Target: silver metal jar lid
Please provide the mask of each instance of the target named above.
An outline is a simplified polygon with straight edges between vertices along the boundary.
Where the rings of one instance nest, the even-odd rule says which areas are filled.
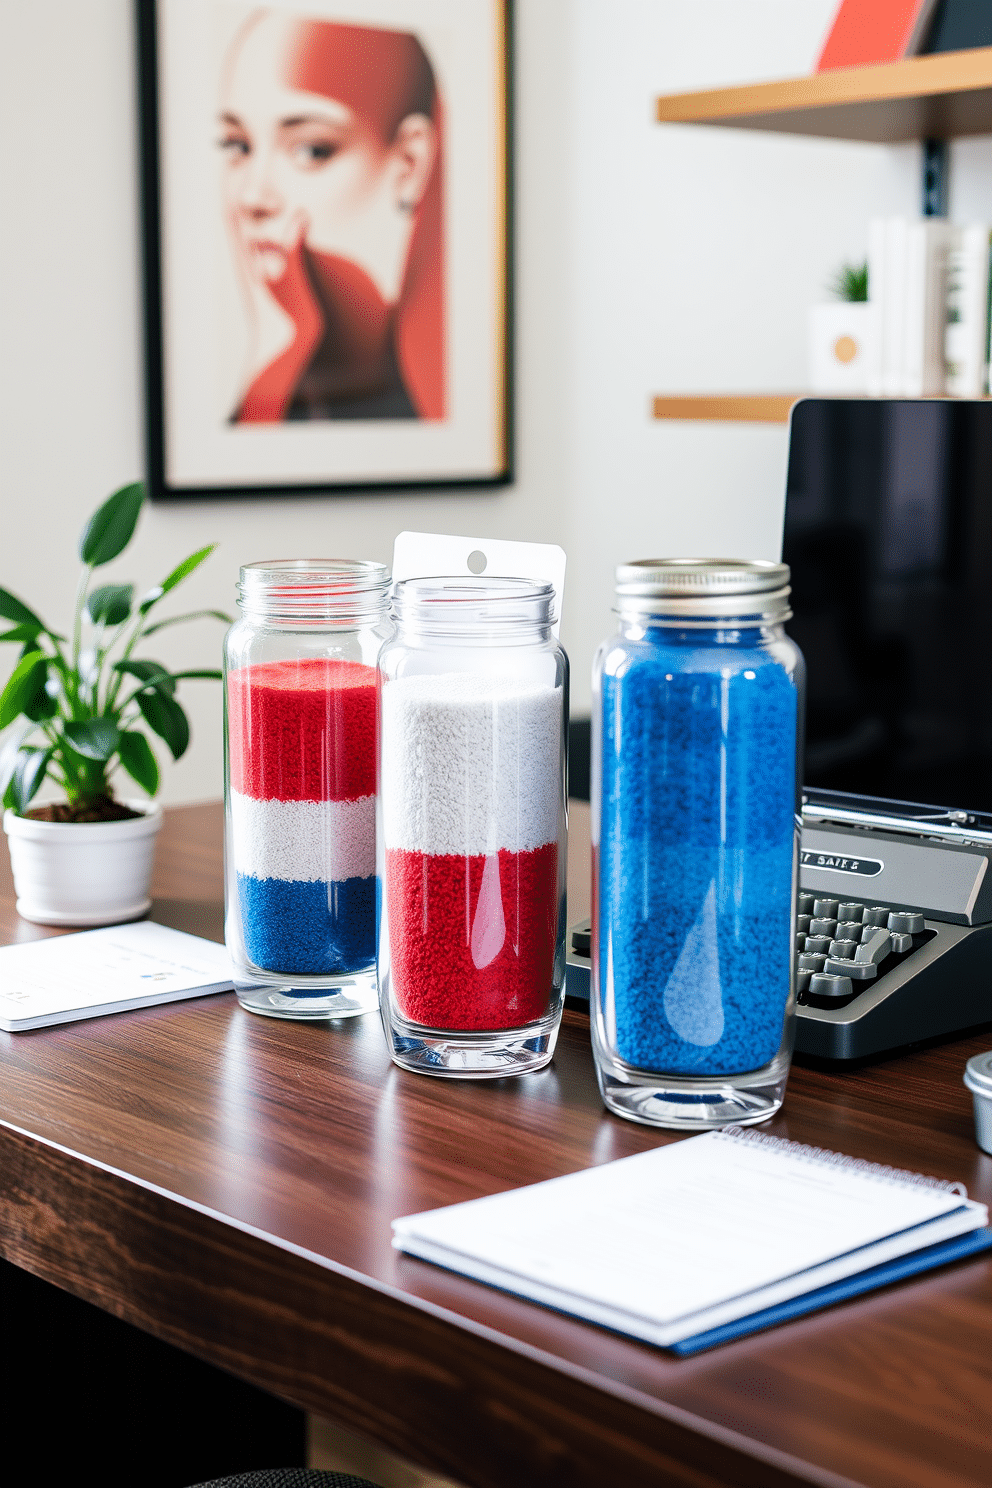
[[[975,1055],[967,1062],[963,1079],[965,1084],[973,1093],[992,1098],[992,1051]]]
[[[692,558],[639,560],[619,565],[616,571],[616,590],[619,610],[645,614],[718,617],[753,615],[768,619],[785,620],[791,613],[788,602],[790,570],[787,564],[762,560]]]

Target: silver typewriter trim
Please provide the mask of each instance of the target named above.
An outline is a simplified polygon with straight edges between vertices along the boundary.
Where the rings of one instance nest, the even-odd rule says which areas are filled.
[[[868,811],[831,805],[822,805],[804,800],[802,807],[802,825],[824,825],[851,826],[904,834],[960,845],[992,846],[992,833],[966,824],[970,813],[953,811],[916,817]]]

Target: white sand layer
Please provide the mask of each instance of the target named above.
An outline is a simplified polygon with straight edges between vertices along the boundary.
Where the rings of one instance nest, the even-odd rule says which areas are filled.
[[[419,675],[387,682],[382,693],[382,792],[385,846],[436,854],[483,855],[500,850],[527,851],[557,840],[561,805],[561,767],[562,691],[551,686],[523,684],[514,679],[451,673],[438,676]]]

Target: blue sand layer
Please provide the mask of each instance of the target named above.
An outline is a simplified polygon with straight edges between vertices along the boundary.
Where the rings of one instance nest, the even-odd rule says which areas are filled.
[[[262,879],[238,874],[238,891],[246,953],[254,965],[264,970],[285,975],[320,975],[355,972],[369,968],[375,957],[375,876],[337,881],[291,881],[269,878]]]
[[[761,1068],[773,1058],[781,1043],[792,956],[791,894],[795,829],[797,692],[789,673],[761,644],[702,648],[690,638],[684,645],[664,632],[665,640],[623,641],[608,655],[603,684],[603,752],[600,854],[600,998],[608,1030],[614,1025],[619,1058],[640,1069],[674,1074],[720,1076]]]

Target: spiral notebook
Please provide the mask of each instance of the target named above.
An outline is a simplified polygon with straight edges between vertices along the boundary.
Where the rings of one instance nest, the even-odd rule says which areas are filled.
[[[680,1353],[690,1353],[992,1246],[986,1206],[969,1200],[963,1186],[876,1165],[749,1130],[730,1127],[535,1185],[393,1221],[395,1248],[566,1313]]]

